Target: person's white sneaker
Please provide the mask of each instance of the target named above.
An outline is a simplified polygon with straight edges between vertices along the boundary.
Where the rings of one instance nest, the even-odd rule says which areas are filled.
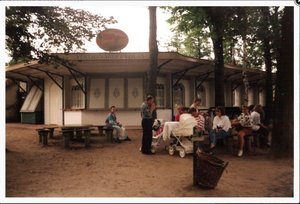
[[[241,157],[243,154],[243,150],[239,150],[238,155],[238,157]]]

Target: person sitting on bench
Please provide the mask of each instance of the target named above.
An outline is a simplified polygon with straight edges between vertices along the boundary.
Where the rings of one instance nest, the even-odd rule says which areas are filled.
[[[243,155],[244,141],[244,137],[248,135],[251,135],[252,131],[253,122],[247,106],[243,106],[242,109],[242,113],[235,119],[231,122],[233,127],[235,127],[235,128],[238,133],[239,146],[238,157],[240,157]]]
[[[251,117],[253,121],[253,133],[258,134],[259,138],[260,144],[262,147],[267,146],[268,142],[268,136],[269,132],[266,126],[264,124],[263,126],[262,120],[263,114],[263,110],[261,105],[255,105],[252,112],[251,113]]]
[[[225,115],[225,108],[220,106],[219,106],[215,109],[215,113],[216,115],[213,120],[213,126],[209,133],[210,147],[210,154],[213,154],[213,149],[215,148],[217,139],[222,139],[227,137],[231,135],[230,134],[229,130],[231,127],[231,123],[227,115]]]
[[[112,127],[115,131],[116,129],[116,135],[114,135],[114,138],[115,142],[119,143],[123,140],[124,141],[131,141],[131,140],[128,136],[126,132],[125,128],[121,123],[117,121],[117,118],[115,112],[116,112],[116,108],[115,106],[111,106],[110,108],[110,112],[106,118],[105,122],[107,126]]]

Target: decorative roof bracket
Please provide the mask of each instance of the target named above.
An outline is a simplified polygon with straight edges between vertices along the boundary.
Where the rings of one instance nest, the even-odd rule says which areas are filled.
[[[14,71],[10,71],[13,73],[14,73],[25,76],[36,86],[38,87],[36,88],[39,88],[42,92],[43,90],[44,89],[40,87],[38,83],[36,83],[36,81],[32,79],[35,78],[41,81],[42,79],[43,81],[43,79],[36,77],[31,76],[21,73]]]
[[[203,83],[210,75],[210,74],[214,72],[215,71],[211,71],[205,74],[203,75],[205,75],[203,79],[201,79],[200,83],[197,85],[196,90],[199,89],[199,88]]]
[[[157,75],[159,73],[162,67],[172,61],[174,59],[170,59],[166,61],[161,64],[157,67]]]
[[[63,89],[63,85],[62,84],[58,84],[60,83],[51,75],[55,75],[60,77],[62,78],[64,77],[58,74],[43,70],[38,68],[33,68],[35,67],[27,66],[32,69],[33,69],[46,73],[49,78],[61,89]]]
[[[86,91],[84,87],[80,83],[77,78],[77,76],[73,73],[76,72],[80,74],[86,79],[86,75],[81,72],[80,72],[77,70],[71,67],[65,63],[60,63],[65,67],[66,67],[76,82],[77,84],[80,88],[82,92],[86,95]]]

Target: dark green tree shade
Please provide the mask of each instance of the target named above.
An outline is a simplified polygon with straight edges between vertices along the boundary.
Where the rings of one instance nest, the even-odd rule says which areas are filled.
[[[49,61],[50,53],[58,52],[69,53],[67,52],[83,51],[85,39],[89,41],[101,30],[105,29],[105,25],[118,22],[113,17],[105,18],[83,10],[76,10],[68,7],[64,8],[58,7],[6,7],[6,49],[12,59],[12,63],[31,60],[38,60],[41,62]]]

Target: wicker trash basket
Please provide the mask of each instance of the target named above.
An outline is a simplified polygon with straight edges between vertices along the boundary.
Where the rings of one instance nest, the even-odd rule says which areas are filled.
[[[218,182],[221,177],[223,172],[227,166],[229,162],[225,162],[218,158],[212,155],[208,154],[204,152],[199,152],[194,156],[196,156],[195,165],[195,169],[194,173],[197,174],[193,176],[195,176],[196,182],[200,187],[209,188],[214,188],[217,186]]]

